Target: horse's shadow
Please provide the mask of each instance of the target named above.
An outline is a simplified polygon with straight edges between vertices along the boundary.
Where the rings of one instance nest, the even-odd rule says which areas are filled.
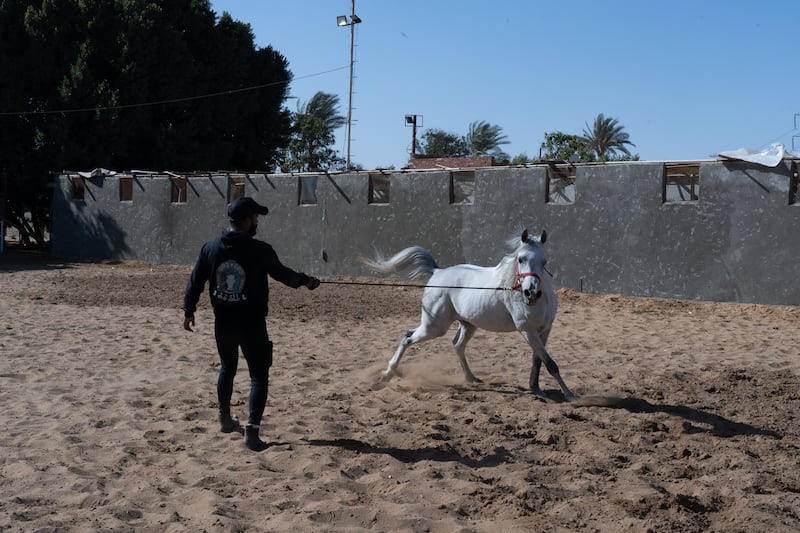
[[[774,430],[762,428],[749,424],[731,420],[717,414],[683,405],[655,404],[651,403],[646,400],[634,397],[594,396],[585,396],[569,403],[560,389],[548,389],[542,391],[543,395],[534,398],[549,403],[562,403],[577,407],[599,407],[623,409],[632,413],[663,413],[685,420],[684,432],[688,434],[707,433],[715,436],[724,438],[747,435],[759,435],[782,439],[782,434]],[[495,388],[484,386],[470,388],[472,391],[491,392],[514,395],[530,394],[530,391],[521,387],[508,387]],[[463,391],[470,390],[464,386]]]
[[[715,436],[726,438],[735,436],[754,435],[759,435],[782,439],[782,434],[774,430],[758,427],[747,423],[737,422],[711,412],[682,405],[658,404],[653,404],[645,400],[633,397],[620,398],[608,397],[599,397],[608,403],[600,406],[615,408],[621,408],[633,413],[662,413],[685,419],[683,431],[688,434],[703,433],[709,433]],[[593,399],[587,398],[589,402]]]
[[[337,438],[335,439],[310,439],[306,441],[310,446],[337,447],[362,454],[382,454],[390,456],[403,463],[415,463],[423,461],[448,462],[456,462],[471,468],[482,468],[495,467],[509,461],[511,456],[509,452],[503,447],[497,447],[491,454],[479,459],[473,459],[462,455],[456,450],[449,446],[408,449],[372,445],[357,439],[345,438]]]

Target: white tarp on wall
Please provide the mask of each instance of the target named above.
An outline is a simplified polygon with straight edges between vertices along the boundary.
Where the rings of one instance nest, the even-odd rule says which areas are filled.
[[[720,152],[714,155],[720,158],[746,161],[770,167],[776,167],[784,159],[800,158],[800,154],[795,153],[788,151],[782,143],[773,143],[770,147],[764,150],[755,150],[743,148],[731,151]]]

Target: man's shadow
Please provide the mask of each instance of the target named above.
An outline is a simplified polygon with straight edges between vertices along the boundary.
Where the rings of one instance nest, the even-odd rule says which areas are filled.
[[[473,459],[462,455],[451,446],[445,445],[438,447],[427,447],[407,449],[393,447],[375,446],[357,439],[345,438],[338,438],[334,439],[310,439],[306,441],[310,446],[336,447],[362,454],[381,454],[390,456],[403,463],[414,463],[422,461],[449,462],[456,462],[471,468],[479,468],[494,467],[509,461],[511,456],[509,452],[503,447],[497,447],[491,454],[479,459]]]

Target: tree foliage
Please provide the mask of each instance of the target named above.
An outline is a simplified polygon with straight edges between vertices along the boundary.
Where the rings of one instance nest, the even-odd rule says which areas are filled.
[[[598,159],[602,160],[606,160],[610,157],[616,156],[618,151],[627,156],[631,155],[626,145],[635,146],[629,139],[629,134],[623,131],[624,127],[615,118],[605,117],[603,113],[599,113],[595,120],[593,125],[590,129],[588,122],[581,138],[585,145],[595,153]]]
[[[329,168],[336,163],[338,158],[335,150],[330,147],[335,141],[334,131],[326,125],[323,119],[312,114],[296,114],[293,121],[292,136],[288,150],[288,156],[284,164],[284,170],[305,171]]]
[[[287,60],[271,47],[256,48],[250,26],[232,19],[226,12],[218,19],[207,0],[80,0],[4,0],[0,2],[0,174],[8,183],[6,219],[39,241],[42,231],[23,227],[22,213],[29,211],[35,220],[48,217],[50,170],[84,170],[100,167],[122,170],[139,168],[187,171],[206,169],[273,169],[289,141],[290,112],[283,107],[291,78]]]
[[[489,155],[498,156],[505,155],[505,160],[509,157],[500,150],[500,146],[504,144],[509,144],[507,136],[502,133],[502,128],[496,125],[492,125],[484,121],[477,121],[470,123],[468,132],[465,138],[471,156],[478,156]]]
[[[347,118],[339,113],[339,97],[336,95],[319,91],[313,95],[311,99],[307,102],[298,106],[298,114],[310,114],[315,116],[322,120],[325,126],[333,130],[345,125],[347,122]]]
[[[500,126],[490,124],[485,121],[476,121],[469,124],[468,133],[464,136],[438,129],[429,129],[422,136],[422,141],[419,146],[419,153],[430,156],[439,157],[457,157],[490,155],[495,157],[498,161],[507,163],[510,159],[508,155],[501,150],[499,146],[509,143]]]
[[[469,149],[465,139],[457,134],[444,131],[440,129],[428,129],[422,135],[418,150],[420,154],[435,157],[460,157],[469,155]]]
[[[588,162],[595,161],[594,153],[588,148],[581,137],[577,135],[568,134],[559,131],[555,132],[546,132],[544,136],[544,140],[541,145],[541,158],[545,160],[555,160],[581,162]],[[574,154],[577,154],[577,161],[574,161]]]
[[[530,162],[530,160],[526,153],[520,153],[512,158],[510,161],[511,166],[512,165],[522,165],[526,164]]]
[[[334,130],[346,123],[346,118],[340,114],[338,109],[339,97],[335,95],[319,91],[309,101],[298,105],[298,110],[293,117],[291,140],[283,166],[285,170],[301,171],[336,168],[343,162],[332,147],[335,141]]]

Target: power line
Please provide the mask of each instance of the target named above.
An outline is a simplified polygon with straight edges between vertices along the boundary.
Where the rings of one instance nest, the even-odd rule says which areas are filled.
[[[800,113],[794,113],[794,121],[793,128],[788,130],[775,138],[775,139],[762,146],[764,147],[768,146],[774,143],[793,132],[798,131],[798,118],[800,118]]]
[[[42,115],[109,111],[153,106],[205,99],[262,89],[289,83],[295,80],[305,79],[330,73],[349,68],[349,66],[343,66],[312,74],[295,78],[292,80],[281,81],[208,94],[133,104],[129,104],[110,106],[100,106],[84,108],[77,108],[52,110],[4,112],[0,112],[0,116],[19,116]]]

